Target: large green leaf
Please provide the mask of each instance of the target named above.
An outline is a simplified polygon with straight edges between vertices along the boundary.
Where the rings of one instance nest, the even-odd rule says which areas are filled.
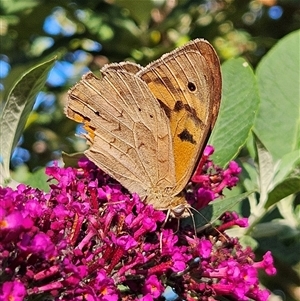
[[[262,60],[257,69],[257,75],[258,83],[261,99],[261,105],[257,117],[255,127],[255,131],[257,135],[275,159],[279,159],[286,154],[300,148],[300,30],[299,30],[288,35],[277,43],[267,54]]]
[[[45,84],[49,70],[51,69],[55,61],[55,57],[45,62],[36,66],[24,74],[22,76],[16,83],[10,92],[0,117],[0,134],[1,156],[3,167],[3,171],[0,179],[0,183],[3,184],[9,179],[9,163],[11,154],[19,139],[22,133],[27,119],[33,107],[36,95],[42,89]]]
[[[213,159],[215,163],[223,167],[238,154],[239,151],[246,141],[250,131],[254,123],[255,115],[258,109],[259,101],[258,91],[255,77],[251,68],[245,60],[240,58],[238,59],[233,59],[226,62],[222,65],[223,85],[222,101],[219,115],[213,132],[209,141],[209,143],[215,147],[215,152],[213,156]]]

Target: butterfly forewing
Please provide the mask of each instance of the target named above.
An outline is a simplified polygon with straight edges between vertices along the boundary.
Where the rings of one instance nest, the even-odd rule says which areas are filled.
[[[202,151],[214,121],[215,115],[218,111],[220,100],[220,87],[214,87],[214,83],[220,85],[221,81],[219,62],[215,52],[211,46],[206,42],[202,40],[196,40],[178,49],[165,55],[160,59],[150,64],[137,73],[147,84],[153,94],[161,105],[169,119],[173,142],[176,176],[176,186],[174,190],[177,194],[185,187],[194,169],[199,156]]]

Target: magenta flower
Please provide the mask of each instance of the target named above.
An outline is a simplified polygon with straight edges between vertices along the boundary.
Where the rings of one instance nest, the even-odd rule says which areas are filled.
[[[201,239],[199,242],[199,255],[203,258],[209,258],[212,251],[212,247],[213,247],[211,242],[210,241],[205,239]]]
[[[7,301],[11,300],[18,301],[22,301],[26,295],[26,289],[23,283],[20,282],[16,280],[11,282],[9,281],[4,282],[1,288],[0,297],[0,301]]]
[[[150,277],[146,279],[144,287],[144,290],[143,290],[145,294],[150,294],[153,298],[157,298],[163,293],[164,289],[164,288],[160,281],[157,277],[156,275],[151,275]]]
[[[267,300],[269,292],[260,289],[257,274],[257,269],[264,269],[270,275],[275,273],[272,256],[268,251],[261,262],[254,262],[254,252],[249,248],[243,248],[238,240],[227,236],[223,231],[233,226],[247,227],[247,220],[239,218],[236,213],[225,213],[220,219],[220,225],[214,229],[196,234],[190,227],[177,229],[177,220],[168,221],[161,230],[167,215],[142,202],[136,194],[131,195],[118,183],[105,174],[89,161],[85,159],[78,161],[79,168],[70,168],[48,167],[46,172],[52,179],[49,194],[21,184],[14,190],[10,188],[0,188],[0,300],[31,300],[49,296],[54,300],[80,300],[103,301],[157,300],[171,294],[185,300],[211,300],[224,296],[237,300]],[[202,208],[222,194],[223,187],[230,188],[235,185],[240,168],[233,162],[226,171],[216,166],[208,159],[214,148],[210,147],[205,150],[201,166],[186,194],[187,199],[198,208]]]
[[[246,218],[240,218],[237,213],[233,211],[234,212],[225,212],[220,218],[223,222],[223,224],[219,227],[219,231],[224,231],[233,227],[234,226],[244,227],[248,227],[248,219]]]
[[[258,268],[262,269],[266,270],[265,271],[268,275],[272,275],[276,274],[276,268],[275,270],[273,263],[274,265],[273,258],[270,251],[268,251],[263,255],[263,259],[261,262],[257,262],[253,263],[253,266],[258,269]]]
[[[193,193],[189,193],[187,197],[192,205],[198,210],[205,207],[209,203],[215,199],[221,196],[224,189],[226,188],[230,189],[236,185],[238,181],[238,176],[241,171],[241,169],[236,162],[232,161],[229,164],[228,168],[224,170],[214,164],[209,158],[209,157],[214,151],[213,147],[208,145],[205,149],[199,164],[196,171],[193,176],[191,180],[195,184],[193,188]]]

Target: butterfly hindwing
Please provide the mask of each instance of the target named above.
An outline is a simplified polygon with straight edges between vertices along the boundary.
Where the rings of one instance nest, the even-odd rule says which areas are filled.
[[[104,171],[119,182],[130,191],[136,192],[143,197],[147,195],[154,189],[175,186],[173,149],[168,119],[162,109],[157,105],[157,101],[153,96],[144,82],[133,74],[123,71],[107,70],[103,78],[99,79],[91,73],[86,74],[81,81],[70,90],[67,114],[71,119],[74,114],[80,115],[88,133],[86,137],[91,146],[85,153],[88,158],[95,163]]]

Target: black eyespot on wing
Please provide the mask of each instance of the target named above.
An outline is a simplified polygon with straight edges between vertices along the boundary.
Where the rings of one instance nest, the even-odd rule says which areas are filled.
[[[192,82],[188,82],[188,89],[192,92],[194,92],[196,89],[196,85]]]
[[[179,135],[178,133],[178,137],[182,140],[180,141],[185,141],[189,142],[193,144],[196,144],[196,141],[194,139],[192,134],[186,129],[184,129]]]

